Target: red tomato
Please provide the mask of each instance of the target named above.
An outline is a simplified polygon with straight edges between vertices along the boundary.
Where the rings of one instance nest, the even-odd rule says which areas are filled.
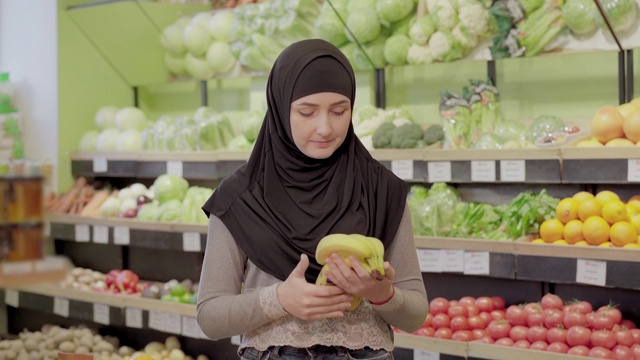
[[[611,330],[616,323],[614,319],[611,315],[611,313],[606,312],[608,313],[597,311],[591,321],[591,327],[596,330]]]
[[[494,320],[501,320],[506,319],[506,314],[504,310],[494,310],[490,312],[490,317]]]
[[[469,316],[467,320],[468,320],[468,325],[470,329],[483,329],[485,328],[487,323],[485,321],[480,315],[476,315],[474,316]]]
[[[423,327],[419,329],[413,334],[420,336],[429,337],[433,337],[435,334],[435,329],[431,327]]]
[[[538,341],[531,343],[530,348],[530,349],[535,350],[545,351],[546,350],[548,346],[547,342],[543,341]]]
[[[640,344],[635,344],[631,347],[634,357],[635,360],[640,360]]]
[[[527,313],[540,313],[542,312],[542,308],[540,304],[541,303],[528,303],[526,304],[525,304],[524,308]]]
[[[622,314],[621,312],[616,306],[612,305],[607,305],[600,307],[597,311],[597,313],[602,313],[607,317],[611,318],[613,320],[614,324],[618,324],[621,323],[622,319]]]
[[[469,304],[471,305],[466,305],[467,311],[467,316],[474,316],[479,314],[480,312],[480,311],[477,305],[473,304]]]
[[[628,319],[623,319],[621,322],[621,326],[625,327],[627,329],[636,329],[636,324],[632,321]]]
[[[475,298],[470,296],[465,296],[461,298],[460,297],[459,303],[462,305],[470,305],[475,304]]]
[[[614,359],[612,351],[608,349],[601,347],[596,346],[596,347],[591,348],[588,354],[589,357],[597,358],[602,359]]]
[[[451,339],[452,335],[452,331],[450,328],[444,327],[445,328],[440,328],[435,331],[434,336],[434,337],[442,339]]]
[[[612,349],[616,344],[616,340],[615,336],[613,332],[608,330],[598,330],[592,332],[591,337],[591,345],[594,346],[605,347],[603,348]]]
[[[432,313],[428,313],[422,325],[422,327],[430,327],[432,323],[433,318],[433,314]]]
[[[469,326],[467,318],[463,316],[457,315],[459,316],[454,316],[450,321],[450,327],[451,329],[454,333],[460,330],[468,330]]]
[[[544,326],[549,329],[556,327],[559,325],[563,324],[564,315],[563,311],[555,308],[552,308],[544,310]]]
[[[526,325],[527,323],[528,314],[523,307],[516,305],[512,305],[507,308],[506,313],[506,318],[510,324],[515,325]]]
[[[529,349],[531,344],[530,345],[530,341],[522,339],[524,340],[519,340],[514,342],[513,347]]]
[[[491,337],[487,335],[488,336],[484,336],[479,339],[478,338],[475,342],[487,344],[494,344],[495,342]]]
[[[582,356],[587,356],[589,352],[589,348],[583,345],[579,345],[577,346],[572,347],[568,350],[567,354]]]
[[[576,325],[582,326],[586,326],[587,324],[587,317],[583,314],[579,312],[575,311],[571,311],[573,312],[565,312],[563,319],[563,323],[564,327],[568,329],[569,328]]]
[[[619,360],[626,360],[633,359],[634,355],[632,350],[630,347],[623,345],[616,345],[612,350],[614,357],[614,359]]]
[[[435,316],[436,315],[441,313],[445,313],[446,314],[449,307],[449,302],[447,299],[440,297],[439,297],[432,299],[429,305],[429,312]]]
[[[487,324],[492,320],[493,320],[490,314],[491,313],[485,312],[481,312],[477,315],[482,318],[485,324]]]
[[[504,320],[493,320],[487,325],[487,330],[490,336],[495,340],[508,337],[511,329],[511,326],[508,321]]]
[[[465,316],[465,318],[468,314],[466,306],[462,305],[450,305],[447,314],[452,318],[456,316]]]
[[[566,343],[566,339],[567,331],[564,327],[556,327],[548,330],[547,335],[547,340],[549,343],[560,342]]]
[[[474,337],[474,339],[481,339],[485,337],[490,337],[487,330],[485,329],[475,329],[471,331]]]
[[[545,341],[546,343],[548,330],[545,327],[541,326],[533,326],[528,329],[527,336],[527,340],[528,340],[532,343],[536,342],[537,341]]]
[[[499,296],[494,296],[490,298],[493,300],[494,305],[494,309],[499,310],[505,309],[506,307],[506,303],[503,297]]]
[[[437,330],[441,328],[448,328],[450,325],[450,318],[447,314],[441,313],[440,313],[436,315],[435,314],[432,320],[432,326]]]
[[[471,332],[467,330],[458,330],[453,333],[451,339],[459,341],[468,342],[472,340],[474,340],[473,336]]]
[[[547,293],[541,298],[540,305],[541,305],[543,309],[549,309],[553,308],[556,309],[563,309],[564,306],[563,301],[558,295]]]
[[[585,327],[581,326],[573,326],[567,330],[567,344],[571,346],[583,345],[588,346],[590,343],[591,334],[591,330]]]
[[[527,321],[527,325],[530,327],[537,326],[544,326],[545,314],[541,312],[530,312],[532,313],[528,313]]]
[[[493,311],[495,307],[493,301],[490,297],[486,296],[480,296],[482,297],[478,297],[475,301],[475,304],[482,313],[482,311],[486,312],[490,312]]]
[[[514,341],[525,340],[527,339],[528,328],[524,326],[520,325],[517,325],[512,327],[509,333],[509,337]]]
[[[631,331],[623,328],[623,329],[615,331],[614,333],[617,344],[623,345],[628,347],[632,346],[635,342],[634,338]]]
[[[514,342],[513,340],[507,337],[503,338],[501,338],[495,341],[496,346],[497,345],[504,346],[513,346]]]
[[[566,343],[562,342],[554,342],[552,343],[551,343],[547,346],[546,351],[550,352],[559,353],[567,353],[569,349],[569,347]]]
[[[640,346],[640,329],[632,329],[628,331],[630,331],[634,339],[635,344],[639,344]]]

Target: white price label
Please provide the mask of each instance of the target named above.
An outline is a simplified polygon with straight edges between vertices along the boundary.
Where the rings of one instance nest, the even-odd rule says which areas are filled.
[[[104,304],[94,303],[93,306],[93,321],[96,323],[105,325],[109,325],[110,323],[110,310],[109,306]]]
[[[428,182],[432,183],[441,182],[451,182],[452,176],[451,166],[451,162],[445,161],[430,161],[428,164]]]
[[[414,349],[414,355],[413,359],[416,360],[440,360],[440,354],[436,352],[428,351],[429,350]]]
[[[125,325],[130,328],[136,328],[140,329],[143,328],[143,317],[142,310],[137,308],[125,308]]]
[[[109,240],[109,227],[104,225],[94,225],[93,228],[93,241],[94,243],[103,244],[108,244]]]
[[[583,259],[577,259],[576,278],[576,283],[581,283],[599,286],[606,286],[606,277],[607,265],[606,261],[602,261]]]
[[[471,161],[471,181],[476,182],[496,182],[496,167],[495,161]]]
[[[32,262],[28,261],[19,261],[13,262],[7,262],[1,263],[0,261],[0,266],[2,266],[2,271],[3,275],[18,275],[27,274],[32,272]]]
[[[75,227],[75,240],[78,242],[89,242],[90,240],[90,229],[88,224],[76,224]]]
[[[6,289],[5,292],[5,304],[12,307],[17,308],[19,307],[19,291],[12,289]]]
[[[197,324],[197,320],[195,317],[187,316],[182,316],[182,335],[185,336],[192,338],[196,338],[196,339],[200,337],[199,330],[199,325]]]
[[[183,232],[183,250],[186,252],[201,252],[201,244],[200,233],[196,232]]]
[[[464,257],[464,274],[469,275],[490,275],[490,256],[489,252],[465,252]]]
[[[129,245],[130,243],[130,231],[128,227],[124,226],[115,226],[114,229],[114,244],[117,245]]]
[[[164,313],[164,331],[170,333],[178,335],[182,334],[182,315],[175,313]]]
[[[628,182],[640,182],[640,159],[628,159],[628,165],[627,178]]]
[[[54,314],[64,317],[69,317],[69,300],[65,298],[57,297],[54,298],[53,310]]]
[[[412,180],[414,177],[414,171],[413,160],[392,160],[391,165],[391,169],[393,173],[401,179],[406,180]]]
[[[524,160],[500,160],[500,177],[501,181],[506,182],[524,182],[526,179],[526,164]]]
[[[159,311],[154,310],[150,310],[149,312],[148,323],[148,328],[160,331],[165,331],[165,319],[163,313]]]
[[[93,172],[96,173],[103,173],[108,171],[108,162],[105,156],[98,156],[93,159]]]
[[[166,170],[167,174],[172,175],[179,177],[183,177],[183,162],[181,161],[167,161],[166,166]]]
[[[444,259],[443,272],[464,272],[464,250],[443,250],[444,254]]]
[[[417,253],[421,272],[427,272],[438,273],[442,272],[443,266],[444,265],[443,260],[444,258],[441,250],[431,249],[417,249]]]
[[[241,336],[239,335],[235,335],[231,337],[230,341],[232,345],[236,345],[237,346],[241,345]]]

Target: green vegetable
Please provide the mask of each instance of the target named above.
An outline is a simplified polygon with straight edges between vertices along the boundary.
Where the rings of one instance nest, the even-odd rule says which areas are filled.
[[[409,49],[412,44],[411,40],[405,35],[394,35],[387,39],[384,45],[384,57],[387,62],[392,65],[399,66],[403,65],[407,63],[407,57]]]
[[[597,26],[595,20],[596,13],[598,12],[593,0],[567,0],[561,7],[562,15],[569,29],[575,34],[581,35],[589,33],[597,29]]]
[[[391,148],[392,138],[393,138],[393,134],[396,128],[394,124],[390,122],[385,122],[378,127],[373,134],[372,139],[373,143],[373,147],[377,149],[387,148]]]
[[[637,23],[637,3],[633,0],[600,0],[603,8],[610,22],[612,27],[615,32],[623,32],[632,28]],[[596,23],[603,31],[608,32],[609,30],[603,18],[599,12],[597,12],[595,17]]]
[[[424,143],[428,146],[440,141],[444,140],[444,132],[442,126],[437,124],[433,124],[425,129],[423,133],[423,139]]]
[[[158,177],[153,183],[154,197],[160,204],[173,200],[181,201],[184,197],[189,187],[188,182],[184,178],[169,174],[165,174]]]
[[[415,148],[423,146],[423,143],[421,142],[423,135],[423,131],[419,124],[412,123],[408,123],[395,128],[393,132],[392,131],[391,146],[393,148],[400,149]]]

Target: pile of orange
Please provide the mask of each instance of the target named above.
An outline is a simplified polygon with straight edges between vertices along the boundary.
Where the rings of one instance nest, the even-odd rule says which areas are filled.
[[[594,195],[588,192],[582,191],[575,194],[571,197],[561,199],[556,208],[556,218],[550,219],[543,222],[540,227],[540,237],[532,242],[540,243],[587,245],[609,247],[640,248],[640,195],[635,196],[624,203],[616,193],[608,190],[603,190]]]

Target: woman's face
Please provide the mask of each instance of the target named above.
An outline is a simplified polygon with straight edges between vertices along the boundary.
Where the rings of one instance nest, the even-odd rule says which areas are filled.
[[[291,131],[294,142],[300,151],[310,158],[319,159],[325,159],[331,156],[336,149],[344,142],[351,120],[351,104],[349,98],[341,94],[329,92],[323,92],[309,95],[298,99],[292,102],[290,110],[290,119]]]

